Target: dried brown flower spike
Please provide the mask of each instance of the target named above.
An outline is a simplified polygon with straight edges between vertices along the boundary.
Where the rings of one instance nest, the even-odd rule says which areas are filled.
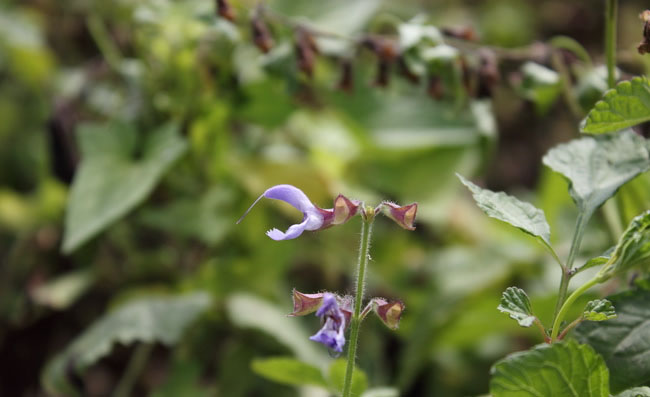
[[[224,18],[232,22],[233,22],[235,18],[235,14],[234,10],[230,4],[227,0],[216,0],[217,14],[223,18]]]
[[[313,76],[313,72],[316,56],[319,52],[314,37],[306,28],[300,27],[296,29],[296,40],[295,45],[298,68],[306,75],[311,78]]]
[[[259,5],[255,11],[251,23],[252,35],[254,44],[264,53],[266,53],[274,46],[274,41],[272,37],[265,21],[263,17],[263,10]]]

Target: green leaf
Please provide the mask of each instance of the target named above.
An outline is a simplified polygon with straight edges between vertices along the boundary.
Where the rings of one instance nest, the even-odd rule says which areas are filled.
[[[508,223],[531,235],[539,238],[548,246],[550,246],[550,228],[545,218],[543,211],[528,203],[519,200],[502,192],[496,193],[489,190],[481,188],[457,174],[462,183],[470,189],[477,204],[488,216]]]
[[[48,306],[54,309],[61,310],[66,309],[80,298],[91,286],[95,280],[94,274],[87,270],[77,270],[58,277],[35,288],[31,294],[32,299],[37,303]]]
[[[597,139],[590,137],[575,140],[557,146],[550,150],[543,158],[543,163],[554,171],[563,175],[569,182],[569,191],[574,201],[587,220],[593,212],[616,192],[618,188],[650,167],[650,161],[645,139],[631,131],[625,131],[620,134],[601,136]]]
[[[104,124],[86,124],[79,127],[79,140],[82,157],[82,161],[72,185],[66,212],[63,252],[70,253],[129,212],[146,198],[170,166],[186,150],[186,143],[177,133],[177,127],[168,124],[147,135],[141,147],[137,144],[138,134],[132,125],[115,122]],[[135,152],[141,149],[141,155]]]
[[[650,210],[635,217],[620,238],[609,261],[607,266],[602,268],[599,273],[599,281],[602,283],[616,274],[620,274],[632,268],[646,265],[650,263]]]
[[[503,292],[500,304],[497,308],[501,312],[509,314],[510,317],[518,322],[521,327],[530,327],[536,318],[533,314],[530,302],[528,297],[524,290],[517,287],[509,287]]]
[[[612,247],[599,256],[590,259],[582,266],[576,269],[577,272],[580,272],[589,268],[602,265],[607,263],[611,258],[611,256],[615,249],[615,247]]]
[[[276,358],[256,359],[252,361],[251,368],[255,373],[276,382],[291,385],[316,385],[327,389],[328,385],[319,368],[290,357],[274,357]]]
[[[128,344],[138,341],[147,343],[158,342],[168,345],[172,345],[177,342],[185,328],[210,306],[211,298],[207,293],[199,292],[177,297],[152,297],[138,299],[127,303],[98,319],[69,345],[64,351],[49,362],[42,375],[42,382],[47,390],[54,394],[71,394],[66,379],[66,367],[72,363],[77,370],[81,371],[109,353],[115,343]]]
[[[504,359],[496,363],[492,370],[492,377],[490,383],[490,392],[493,397],[546,397],[550,396],[577,397],[609,397],[609,391],[608,385],[609,377],[608,370],[603,359],[589,345],[581,345],[572,340],[567,342],[539,345],[530,350],[511,354]]]
[[[523,76],[522,82],[519,87],[519,91],[521,95],[535,104],[536,109],[539,114],[545,114],[555,102],[561,91],[561,87],[559,74],[555,71],[533,62],[528,62],[523,65],[521,69]]]
[[[340,391],[343,389],[347,363],[346,359],[336,359],[329,368],[329,380],[335,390]],[[365,372],[356,367],[355,367],[352,378],[351,392],[350,395],[354,397],[360,397],[367,388],[368,384],[367,378]]]
[[[650,397],[650,387],[643,386],[645,387],[639,387],[630,389],[623,392],[617,395],[616,397]]]
[[[617,318],[602,322],[583,322],[576,328],[574,335],[582,342],[590,344],[595,350],[603,356],[611,373],[611,386],[612,392],[619,392],[627,388],[650,383],[650,337],[650,320],[650,291],[644,290],[635,290],[608,297],[616,308]]]
[[[650,85],[646,76],[636,77],[629,81],[624,81],[620,83],[613,89],[605,93],[603,99],[597,103],[580,125],[581,132],[598,134],[617,131],[637,125],[650,120]]]
[[[583,315],[584,319],[590,321],[602,321],[612,319],[617,317],[614,307],[611,302],[606,299],[599,299],[588,302],[584,310]]]

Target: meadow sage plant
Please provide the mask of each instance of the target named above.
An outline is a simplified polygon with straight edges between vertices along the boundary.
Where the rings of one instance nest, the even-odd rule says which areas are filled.
[[[274,228],[266,233],[272,240],[287,240],[296,238],[306,231],[315,231],[342,224],[358,214],[362,216],[362,223],[359,254],[356,272],[356,288],[354,296],[340,296],[331,292],[325,292],[309,294],[293,290],[293,299],[294,309],[290,316],[302,316],[315,312],[322,320],[322,328],[309,339],[323,344],[337,354],[343,352],[344,345],[349,339],[346,371],[342,393],[343,397],[350,397],[360,323],[372,310],[385,325],[392,329],[397,329],[405,306],[401,301],[391,301],[376,297],[371,299],[362,311],[366,269],[368,264],[370,241],[375,214],[382,213],[407,230],[415,230],[414,224],[417,211],[417,203],[401,206],[386,200],[375,207],[367,206],[361,201],[349,199],[342,195],[337,196],[332,209],[323,209],[313,204],[303,192],[294,186],[284,184],[270,187],[255,201],[238,222],[238,224],[262,198],[276,199],[286,202],[302,212],[303,218],[301,222],[291,226],[284,232]],[[347,341],[345,335],[347,328],[351,328]]]

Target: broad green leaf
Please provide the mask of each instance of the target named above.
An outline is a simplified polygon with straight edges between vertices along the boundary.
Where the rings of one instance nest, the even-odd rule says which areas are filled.
[[[72,364],[78,371],[82,371],[89,366],[109,353],[115,343],[128,344],[136,342],[148,343],[159,342],[169,346],[177,342],[185,328],[210,306],[211,298],[207,293],[198,292],[191,294],[175,297],[151,297],[138,299],[127,303],[100,318],[96,321],[70,344],[64,351],[49,362],[42,375],[42,382],[47,390],[54,394],[71,394],[65,375],[66,367]]]
[[[275,382],[292,385],[314,385],[328,388],[328,383],[324,378],[319,368],[290,357],[273,357],[275,358],[255,359],[251,364],[252,370],[256,373]]]
[[[612,319],[617,317],[614,307],[611,302],[606,299],[599,299],[588,302],[584,310],[583,315],[584,319],[590,321],[602,321]]]
[[[620,83],[613,89],[605,93],[603,99],[597,103],[580,125],[581,132],[598,134],[617,131],[637,125],[650,120],[650,85],[646,77],[636,77],[629,81],[624,81]]]
[[[628,227],[620,238],[610,260],[610,264],[601,270],[601,282],[606,280],[616,274],[619,274],[637,266],[642,266],[650,263],[650,210],[633,219]]]
[[[336,359],[331,365],[329,369],[329,381],[336,391],[342,391],[343,389],[347,363],[346,359]],[[356,397],[360,397],[367,388],[368,384],[367,378],[365,372],[356,367],[355,367],[352,378],[351,396]]]
[[[588,345],[581,345],[572,340],[567,342],[539,345],[530,350],[512,354],[496,363],[492,370],[492,377],[490,383],[490,392],[493,397],[547,397],[552,396],[575,397],[609,397],[609,374],[603,358],[599,355]]]
[[[519,91],[521,95],[535,104],[536,109],[539,114],[545,114],[555,102],[561,91],[561,87],[559,74],[555,71],[533,62],[527,62],[522,66],[521,71],[523,75],[522,83],[519,87]]]
[[[569,182],[569,190],[572,198],[587,220],[593,212],[616,192],[618,188],[641,173],[647,171],[650,166],[649,154],[644,139],[631,131],[625,131],[619,134],[603,136],[597,138],[587,137],[556,146],[544,156],[543,163],[553,170],[563,175]]]
[[[543,211],[528,203],[519,200],[502,192],[497,193],[479,187],[458,174],[457,175],[462,183],[470,189],[477,204],[488,216],[508,223],[533,236],[540,238],[547,246],[550,245],[550,228],[545,218]]]
[[[63,252],[70,253],[129,212],[147,197],[162,176],[176,159],[185,151],[186,145],[184,141],[177,133],[177,129],[173,124],[166,125],[147,135],[141,147],[137,142],[139,135],[131,125],[115,122],[104,124],[87,124],[80,127],[78,136],[82,155],[82,161],[72,185],[66,212]]]
[[[617,318],[602,322],[583,322],[576,328],[574,335],[581,341],[589,344],[604,357],[611,374],[611,392],[619,392],[627,388],[645,384],[650,381],[650,332],[650,291],[644,290],[635,290],[608,297],[616,308]]]
[[[596,257],[589,259],[585,264],[578,268],[577,267],[577,272],[585,270],[592,267],[599,266],[606,264],[611,258],[611,256],[615,249],[615,247],[612,247],[602,254]]]
[[[283,311],[265,300],[250,294],[239,293],[229,296],[226,305],[231,321],[236,325],[243,328],[254,328],[270,335],[289,348],[302,361],[318,366],[322,365],[329,361],[326,351],[321,345],[309,340],[309,334],[305,332],[296,318],[286,317],[291,310],[290,306]],[[317,332],[316,327],[312,333]]]
[[[643,386],[645,387],[639,387],[630,389],[623,392],[615,396],[618,397],[650,397],[650,387],[649,387]]]
[[[517,287],[509,287],[503,292],[500,304],[497,308],[501,312],[509,314],[510,318],[515,319],[522,327],[530,327],[533,323],[536,317],[533,315],[531,305],[528,297],[524,290]]]
[[[35,288],[31,294],[32,299],[38,303],[59,310],[65,309],[72,304],[91,287],[95,279],[94,275],[88,270],[77,270],[58,277]]]
[[[389,387],[378,387],[367,390],[363,393],[361,397],[399,397],[399,392],[397,389]]]

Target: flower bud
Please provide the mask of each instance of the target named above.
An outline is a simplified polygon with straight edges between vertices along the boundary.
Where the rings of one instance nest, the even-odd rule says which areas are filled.
[[[227,0],[216,0],[217,12],[218,15],[232,22],[235,18],[235,15],[234,10],[230,4]]]
[[[394,330],[398,328],[400,319],[403,312],[406,306],[400,301],[387,301],[381,298],[373,298],[373,310],[386,326]]]
[[[337,225],[342,224],[346,222],[357,213],[360,203],[360,202],[355,200],[351,200],[340,194],[339,194],[334,202],[333,215],[332,225]]]
[[[309,314],[314,312],[321,306],[323,299],[324,293],[309,294],[305,294],[298,291],[294,288],[293,291],[293,305],[294,303],[293,313],[289,314],[289,316],[301,316]]]
[[[416,216],[418,203],[414,203],[404,206],[400,206],[394,203],[390,202],[384,202],[380,205],[384,214],[393,220],[405,229],[410,230],[415,230],[414,222]]]
[[[265,21],[262,16],[262,10],[258,7],[251,21],[252,36],[254,44],[264,53],[266,53],[273,47],[274,43],[273,39],[267,26]]]

